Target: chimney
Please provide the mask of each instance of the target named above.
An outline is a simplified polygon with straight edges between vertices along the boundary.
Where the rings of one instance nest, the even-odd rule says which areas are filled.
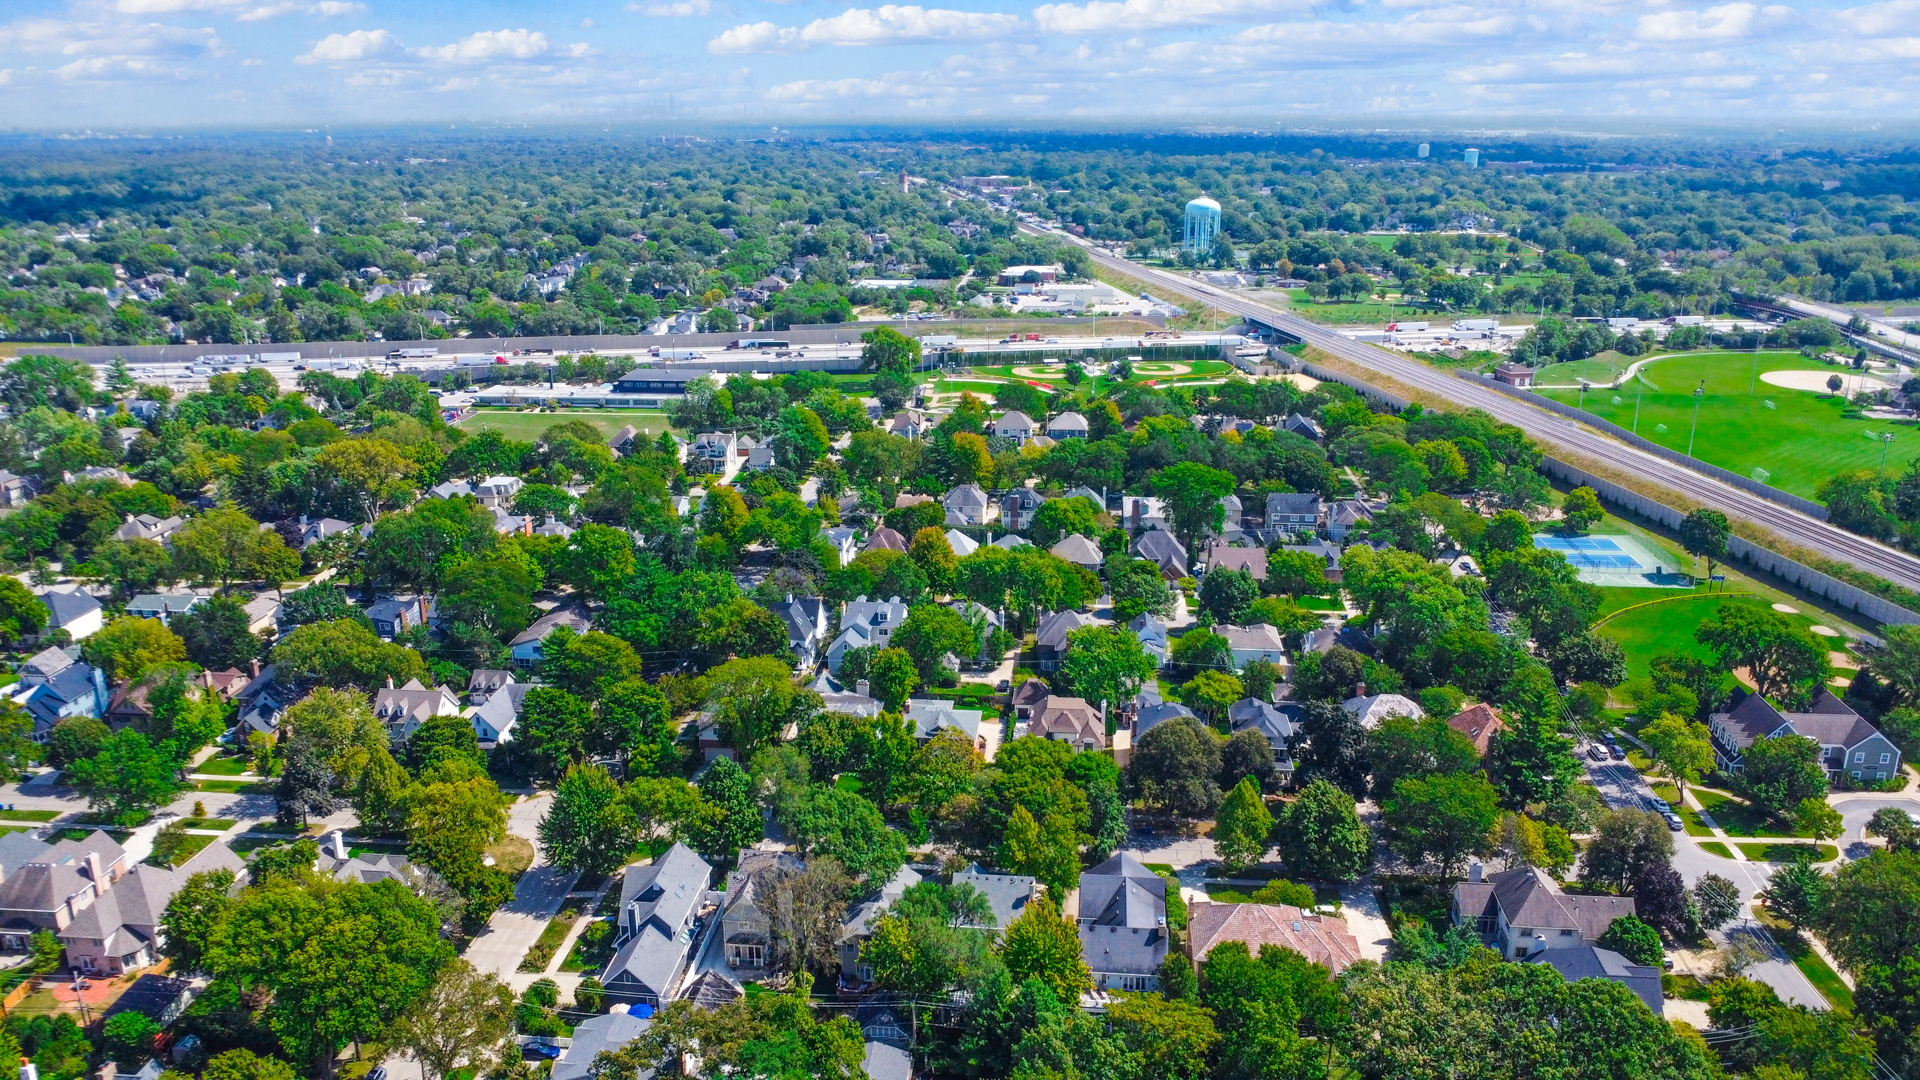
[[[89,877],[94,884],[97,892],[104,891],[104,884],[105,878],[98,851],[89,851],[86,855],[86,861]]]
[[[394,682],[393,677],[390,675],[386,677],[386,686],[389,690],[394,688]]]
[[[870,682],[866,679],[861,679],[856,681],[856,693],[861,696],[870,696]]]
[[[1363,681],[1356,682],[1354,692],[1354,696],[1363,698],[1367,696],[1367,684]]]
[[[253,678],[258,678],[260,671],[260,665],[257,657],[251,661],[251,673]]]
[[[1470,863],[1468,874],[1468,880],[1473,883],[1481,883],[1484,879],[1484,866],[1479,860],[1475,860]]]
[[[339,860],[344,861],[349,858],[349,852],[344,839],[344,830],[337,829],[332,832],[330,837],[333,856]]]
[[[425,595],[421,595],[417,600],[417,604],[419,616],[419,625],[426,625],[428,618],[428,602]]]
[[[109,1061],[104,1063],[95,1071],[94,1080],[115,1080],[118,1071],[116,1063]]]
[[[23,1056],[18,1070],[18,1080],[38,1080],[37,1066]]]

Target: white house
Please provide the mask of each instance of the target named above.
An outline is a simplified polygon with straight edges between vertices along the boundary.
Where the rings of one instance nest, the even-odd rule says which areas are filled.
[[[864,595],[853,601],[842,604],[840,614],[840,633],[827,648],[828,670],[837,673],[848,649],[868,646],[885,647],[907,617],[909,607],[897,598],[868,600]]]
[[[1214,632],[1227,640],[1232,651],[1236,669],[1256,661],[1263,661],[1279,666],[1284,666],[1284,645],[1275,627],[1264,622],[1246,626],[1220,625],[1214,627]]]
[[[838,566],[843,568],[850,564],[858,553],[857,535],[854,529],[843,526],[836,526],[822,530],[821,536],[833,548],[838,560]]]
[[[69,590],[50,590],[39,595],[49,611],[48,630],[65,630],[72,641],[80,641],[103,628],[104,622],[102,605],[94,597],[82,590],[76,588]]]
[[[500,507],[510,504],[525,484],[518,476],[490,476],[475,486],[475,495],[483,505],[491,507]]]
[[[981,526],[993,521],[995,517],[990,498],[978,484],[969,483],[953,488],[941,500],[947,514],[946,524],[953,526]]]
[[[979,542],[974,540],[956,529],[949,529],[945,535],[956,557],[964,558],[978,550],[980,546]]]
[[[513,639],[509,646],[513,664],[518,669],[529,670],[538,666],[544,658],[543,642],[556,630],[563,626],[572,630],[576,635],[585,634],[591,627],[590,619],[578,612],[568,609],[558,609],[542,617]]]
[[[1089,431],[1088,422],[1084,416],[1076,412],[1070,411],[1056,416],[1047,423],[1046,434],[1050,437],[1057,440],[1068,438],[1087,438]]]
[[[1379,694],[1352,697],[1343,702],[1343,708],[1358,719],[1362,727],[1370,730],[1376,727],[1389,716],[1399,715],[1416,719],[1424,718],[1425,713],[1417,703],[1399,694]]]
[[[993,434],[998,437],[1017,440],[1023,443],[1034,434],[1035,425],[1032,419],[1020,411],[1014,410],[1005,413],[994,421]]]

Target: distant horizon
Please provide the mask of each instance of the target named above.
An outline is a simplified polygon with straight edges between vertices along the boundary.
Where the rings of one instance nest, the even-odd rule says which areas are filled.
[[[12,132],[153,131],[430,123],[1019,124],[1278,126],[1446,124],[1604,131],[1647,126],[1683,134],[1710,127],[1858,132],[1920,126],[1920,45],[1910,0],[1759,5],[1745,0],[1680,7],[1671,0],[1610,0],[1584,5],[1499,0],[1473,5],[1425,0],[1092,0],[1046,3],[993,0],[835,8],[754,0],[555,0],[541,5],[475,0],[16,0],[0,30],[1,128]]]

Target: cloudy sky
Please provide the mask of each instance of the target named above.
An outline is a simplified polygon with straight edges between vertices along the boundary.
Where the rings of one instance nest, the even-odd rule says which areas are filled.
[[[755,0],[7,0],[0,12],[0,126],[22,129],[202,127],[398,121],[648,119],[702,116],[722,120],[1037,118],[1113,122],[1208,119],[1263,125],[1332,117],[1579,118],[1721,123],[1912,121],[1920,111],[1920,0],[1798,5],[1677,0],[1164,0],[931,0],[939,6]]]

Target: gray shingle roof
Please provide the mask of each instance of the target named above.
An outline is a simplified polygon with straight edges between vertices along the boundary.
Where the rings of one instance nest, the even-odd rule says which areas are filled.
[[[1591,946],[1568,949],[1549,949],[1526,958],[1524,962],[1542,964],[1552,967],[1570,983],[1590,978],[1600,978],[1622,983],[1635,993],[1657,1016],[1663,1014],[1663,994],[1659,968],[1635,964],[1616,952]]]
[[[571,1044],[552,1065],[549,1080],[581,1080],[589,1074],[593,1062],[601,1052],[619,1049],[648,1030],[652,1020],[625,1013],[608,1013],[591,1017],[574,1028]],[[647,1070],[642,1076],[652,1075],[652,1070]]]
[[[62,591],[50,590],[40,595],[40,599],[48,607],[50,614],[49,626],[55,628],[63,627],[90,613],[101,611],[102,605],[93,596],[82,591]]]
[[[954,874],[951,879],[952,886],[968,885],[986,897],[995,919],[994,929],[1003,930],[1015,919],[1023,915],[1037,879],[1032,876],[988,873],[971,865],[967,870]]]
[[[1116,854],[1097,866],[1082,873],[1080,884],[1080,922],[1116,926],[1149,927],[1159,926],[1165,915],[1166,881],[1130,855],[1123,852]]]
[[[1092,973],[1151,976],[1157,975],[1166,957],[1169,946],[1167,931],[1161,927],[1147,928],[1110,925],[1095,925],[1082,923],[1079,928],[1082,959]]]

